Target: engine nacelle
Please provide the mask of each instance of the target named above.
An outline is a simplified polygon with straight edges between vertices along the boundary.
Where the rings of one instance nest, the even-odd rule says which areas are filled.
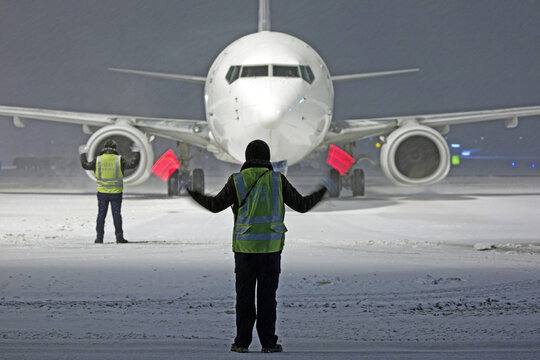
[[[87,143],[87,155],[89,162],[97,157],[102,148],[105,141],[111,139],[116,141],[118,148],[118,153],[128,159],[132,159],[134,155],[129,148],[135,145],[141,149],[139,165],[134,169],[126,170],[124,174],[124,183],[133,185],[141,183],[148,179],[150,175],[150,171],[154,158],[152,147],[146,135],[140,131],[127,123],[125,124],[118,124],[106,126],[96,131],[90,138]],[[95,180],[94,172],[87,171],[89,177]]]
[[[440,133],[429,127],[416,124],[409,124],[401,127],[391,133],[387,138],[386,142],[382,147],[380,155],[381,165],[381,169],[387,178],[400,185],[426,185],[435,183],[440,181],[446,177],[450,168],[450,152],[447,143]]]

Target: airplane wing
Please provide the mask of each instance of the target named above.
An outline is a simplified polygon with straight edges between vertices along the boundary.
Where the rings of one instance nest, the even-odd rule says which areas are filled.
[[[197,76],[189,75],[176,74],[157,72],[142,71],[129,69],[115,68],[108,68],[108,70],[123,73],[132,74],[151,77],[172,80],[190,82],[204,84],[206,81],[206,77]]]
[[[378,136],[388,134],[401,125],[408,122],[415,122],[420,125],[423,125],[435,128],[444,133],[448,132],[449,126],[460,124],[496,120],[505,120],[505,124],[507,128],[512,128],[518,126],[518,119],[522,117],[535,116],[540,115],[540,106],[533,106],[529,107],[525,107],[489,110],[423,115],[390,117],[386,118],[360,119],[338,120],[332,122],[329,130],[323,142],[324,146],[334,143],[344,143],[351,142],[374,136]]]
[[[353,80],[358,79],[362,79],[387,76],[403,74],[408,73],[420,71],[417,67],[412,69],[407,69],[387,71],[373,72],[366,73],[350,74],[344,75],[330,76],[333,82]]]
[[[5,106],[0,106],[0,115],[5,116],[12,117],[15,126],[20,127],[24,127],[26,123],[26,119],[31,119],[51,121],[75,124],[79,124],[83,126],[83,131],[89,134],[93,132],[92,129],[114,124],[121,120],[137,128],[147,134],[159,136],[205,148],[211,143],[207,122],[203,120],[195,120],[160,118],[152,118],[132,116],[77,112]]]

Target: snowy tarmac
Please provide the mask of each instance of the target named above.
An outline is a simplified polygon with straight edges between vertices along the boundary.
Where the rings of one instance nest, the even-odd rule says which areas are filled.
[[[250,354],[237,354],[227,351],[235,335],[233,255],[231,251],[232,211],[212,214],[185,197],[169,199],[162,195],[126,191],[123,206],[125,236],[132,244],[114,244],[112,218],[107,219],[105,245],[93,244],[97,203],[95,194],[86,190],[14,188],[0,187],[0,359],[223,359],[276,357],[282,359],[539,359],[540,346],[540,178],[449,178],[442,183],[425,189],[397,188],[384,183],[369,184],[366,198],[326,199],[310,213],[300,215],[289,209],[286,216],[287,232],[279,289],[277,333],[285,351],[281,354],[261,354],[255,331]]]

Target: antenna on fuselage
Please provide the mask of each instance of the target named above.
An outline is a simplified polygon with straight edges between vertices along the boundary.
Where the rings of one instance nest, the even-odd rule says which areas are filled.
[[[270,0],[259,0],[259,17],[258,30],[259,32],[264,31],[270,31]]]

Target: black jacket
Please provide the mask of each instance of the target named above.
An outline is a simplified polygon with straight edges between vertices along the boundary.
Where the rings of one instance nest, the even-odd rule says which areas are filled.
[[[140,153],[136,152],[134,154],[135,157],[131,160],[126,160],[123,156],[121,159],[121,168],[123,174],[126,169],[131,169],[136,168],[140,160]],[[95,159],[89,162],[87,160],[86,153],[82,153],[80,156],[81,166],[82,164],[83,169],[87,170],[96,171],[96,161]],[[113,154],[118,155],[117,151],[105,150],[98,155],[109,154]]]
[[[232,174],[222,190],[215,196],[210,196],[188,190],[193,199],[208,210],[216,213],[221,211],[232,205],[235,220],[238,212],[238,200]],[[303,196],[294,188],[283,174],[281,174],[282,187],[282,191],[284,203],[294,210],[298,212],[304,213],[308,211],[320,201],[326,192],[326,188],[323,187],[307,196]],[[253,161],[244,163],[242,170],[254,167],[265,167],[273,171],[272,165],[268,162]]]

